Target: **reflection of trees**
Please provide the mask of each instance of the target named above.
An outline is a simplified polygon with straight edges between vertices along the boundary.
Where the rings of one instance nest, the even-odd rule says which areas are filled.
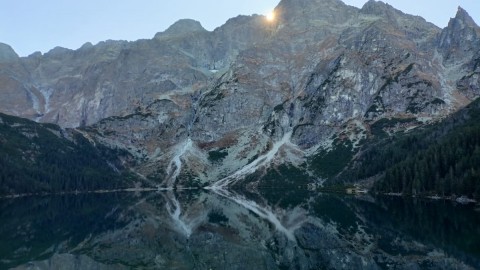
[[[429,260],[428,253],[435,250],[447,252],[446,259],[453,257],[473,266],[479,266],[480,215],[468,206],[458,206],[448,203],[396,198],[367,198],[363,201],[351,196],[308,193],[297,190],[296,196],[308,197],[303,201],[283,207],[277,201],[264,197],[262,193],[246,193],[216,188],[214,192],[171,190],[143,193],[140,199],[130,193],[90,194],[72,196],[34,197],[8,201],[0,201],[0,218],[4,221],[0,229],[0,257],[12,260],[10,265],[1,260],[0,268],[7,268],[33,260],[43,260],[55,253],[85,254],[99,261],[118,261],[129,266],[132,261],[140,264],[153,265],[157,255],[165,267],[179,261],[185,262],[186,268],[195,265],[208,265],[218,254],[205,250],[205,244],[212,250],[227,250],[229,258],[216,263],[221,266],[229,260],[240,258],[246,251],[251,258],[269,258],[280,261],[279,265],[329,263],[333,265],[347,258],[365,258],[377,253],[381,260],[388,260],[402,264],[410,260],[416,262]],[[335,258],[331,258],[330,250],[335,250]],[[411,259],[412,254],[420,259]],[[297,262],[295,258],[304,258]]]
[[[420,242],[426,245],[441,249],[453,256],[473,265],[480,266],[480,228],[480,215],[469,206],[455,204],[449,201],[433,201],[418,199],[402,198],[378,197],[376,204],[355,201],[348,204],[356,207],[355,211],[362,214],[368,225],[377,234],[381,233],[393,232],[396,236],[401,235],[402,239],[408,239]]]
[[[0,262],[0,268],[6,268],[33,260],[47,258],[55,252],[66,252],[70,248],[74,247],[92,235],[97,235],[107,231],[117,226],[124,226],[125,224],[117,219],[123,205],[129,202],[129,198],[118,193],[109,193],[100,195],[84,194],[74,195],[39,197],[29,197],[0,201],[0,219],[3,223],[0,227],[0,258],[5,260]]]

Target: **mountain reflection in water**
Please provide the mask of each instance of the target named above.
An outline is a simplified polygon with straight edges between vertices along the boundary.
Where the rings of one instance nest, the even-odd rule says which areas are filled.
[[[0,269],[16,268],[21,269],[228,269],[413,269],[480,269],[480,212],[473,206],[458,205],[451,202],[365,196],[359,197],[319,193],[305,190],[263,189],[253,193],[240,193],[220,189],[207,192],[201,190],[128,193],[88,194],[0,199]]]

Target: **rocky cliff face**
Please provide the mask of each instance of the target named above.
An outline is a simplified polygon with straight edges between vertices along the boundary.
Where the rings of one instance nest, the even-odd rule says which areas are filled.
[[[228,68],[238,52],[251,45],[262,37],[262,18],[258,17],[239,17],[231,20],[222,27],[213,32],[208,32],[197,22],[189,20],[181,20],[162,33],[158,33],[152,40],[140,40],[135,42],[115,41],[102,42],[94,46],[88,43],[75,51],[57,47],[45,54],[33,54],[25,58],[12,58],[10,51],[2,48],[2,59],[9,60],[0,62],[4,77],[2,87],[2,111],[44,122],[53,122],[66,127],[75,127],[93,124],[106,117],[124,115],[134,112],[138,106],[147,106],[165,95],[190,93],[207,88],[218,70]]]
[[[212,32],[205,31],[198,22],[183,19],[152,39],[133,42],[109,41],[95,45],[87,44],[75,51],[57,48],[43,55],[32,55],[26,58],[0,57],[9,61],[0,61],[0,108],[4,112],[69,127],[86,127],[98,140],[113,146],[127,149],[143,161],[136,171],[161,183],[173,185],[177,178],[183,183],[194,181],[213,182],[219,179],[221,184],[230,184],[233,180],[276,162],[287,162],[299,166],[320,149],[329,149],[333,140],[346,139],[355,146],[370,134],[370,125],[381,118],[416,118],[422,122],[439,119],[464,106],[480,95],[480,29],[462,8],[444,30],[440,29],[421,18],[405,14],[382,2],[370,1],[360,10],[337,0],[282,0],[275,10],[277,17],[274,22],[268,22],[261,16],[238,16]]]

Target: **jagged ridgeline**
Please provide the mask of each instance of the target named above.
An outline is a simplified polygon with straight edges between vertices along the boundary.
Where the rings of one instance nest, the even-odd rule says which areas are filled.
[[[121,188],[127,186],[128,175],[124,170],[123,164],[128,161],[129,156],[126,152],[119,150],[113,150],[89,140],[79,133],[72,130],[65,130],[53,124],[41,124],[21,118],[0,114],[0,194],[10,194],[47,192],[78,191]]]
[[[118,173],[112,173],[108,160],[121,171],[114,161],[124,154],[111,156],[118,150],[131,156],[135,161],[124,165],[142,184],[154,187],[207,187],[221,190],[232,186],[244,188],[285,186],[289,188],[321,183],[334,185],[368,179],[376,182],[375,189],[389,192],[455,194],[478,196],[475,141],[475,131],[456,123],[440,137],[433,128],[420,129],[425,126],[442,121],[480,97],[480,28],[462,7],[443,30],[419,17],[406,14],[383,2],[370,0],[361,9],[349,6],[338,0],[282,0],[275,9],[275,20],[270,21],[259,15],[235,17],[213,31],[207,31],[195,20],[181,20],[151,39],[133,41],[106,41],[93,45],[88,43],[76,50],[56,48],[44,54],[37,53],[21,58],[7,45],[0,45],[0,111],[44,123],[54,123],[63,128],[76,128],[68,132],[71,139],[64,141],[76,158],[81,158],[81,153],[99,153],[97,163],[80,163],[97,171],[105,169],[105,178],[90,184],[116,183]],[[28,173],[30,161],[22,152],[8,171],[18,170],[18,175]],[[69,160],[59,154],[47,160],[46,153],[41,162],[55,164]],[[38,139],[23,136],[22,143]],[[20,178],[13,182],[24,187]]]

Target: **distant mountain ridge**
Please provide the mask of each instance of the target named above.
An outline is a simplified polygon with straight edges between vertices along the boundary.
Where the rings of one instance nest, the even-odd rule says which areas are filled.
[[[277,164],[303,168],[319,153],[327,153],[341,142],[357,150],[372,135],[372,127],[383,119],[416,119],[390,132],[407,130],[440,120],[467,105],[480,95],[480,28],[462,8],[443,30],[419,17],[406,14],[383,2],[370,0],[360,9],[346,5],[340,0],[282,0],[275,9],[276,19],[270,23],[262,16],[237,16],[210,33],[194,20],[181,20],[150,40],[102,42],[96,45],[87,44],[74,51],[58,47],[45,54],[19,58],[6,45],[0,47],[0,110],[5,113],[71,128],[78,128],[102,144],[127,151],[138,159],[138,165],[131,169],[161,186],[191,185],[222,187],[235,183],[250,174]],[[320,183],[333,175],[309,172]]]

